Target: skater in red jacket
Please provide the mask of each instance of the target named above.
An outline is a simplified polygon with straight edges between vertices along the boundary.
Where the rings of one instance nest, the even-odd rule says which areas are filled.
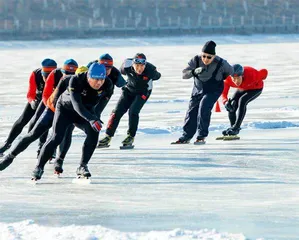
[[[257,70],[253,68],[248,66],[244,66],[244,67],[239,64],[233,65],[234,71],[234,76],[228,76],[224,82],[224,89],[222,93],[222,101],[225,106],[226,110],[228,111],[228,115],[230,122],[231,127],[221,133],[224,135],[237,135],[241,129],[240,127],[246,114],[247,107],[248,103],[252,101],[258,97],[262,92],[264,85],[264,80],[267,78],[268,72],[266,69]],[[228,98],[228,94],[230,87],[237,88],[236,92],[233,94],[232,98]],[[236,113],[238,109],[238,114]]]

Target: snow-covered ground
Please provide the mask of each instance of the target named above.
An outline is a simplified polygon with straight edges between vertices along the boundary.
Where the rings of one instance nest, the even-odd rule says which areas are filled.
[[[19,239],[122,239],[212,239],[219,240],[230,239],[243,240],[247,239],[292,240],[299,239],[299,136],[299,106],[298,102],[299,52],[298,35],[257,35],[253,36],[196,37],[161,39],[115,39],[38,42],[0,42],[1,79],[0,96],[0,142],[4,141],[13,123],[21,113],[25,104],[29,73],[40,65],[42,58],[53,57],[61,66],[66,58],[75,58],[81,66],[108,51],[114,58],[115,65],[119,66],[124,58],[131,57],[137,52],[144,52],[150,62],[156,65],[163,76],[154,86],[153,94],[143,109],[134,150],[121,151],[118,147],[127,132],[127,115],[122,121],[109,149],[97,149],[89,165],[92,175],[92,185],[72,184],[79,161],[84,134],[75,129],[72,146],[66,160],[62,178],[58,179],[53,176],[53,165],[47,165],[42,179],[38,185],[30,185],[30,175],[35,166],[37,143],[32,144],[26,151],[19,155],[9,168],[0,173],[0,240]],[[202,146],[174,146],[169,144],[180,136],[192,86],[192,80],[182,80],[181,72],[191,57],[200,52],[203,44],[212,38],[218,45],[216,49],[218,55],[228,60],[231,64],[238,63],[258,68],[267,68],[269,72],[262,95],[249,105],[240,136],[242,140],[231,142],[216,141],[215,139],[229,124],[226,111],[222,105],[222,113],[213,113],[207,144]],[[117,88],[113,97],[103,114],[102,120],[106,122],[121,92]]]

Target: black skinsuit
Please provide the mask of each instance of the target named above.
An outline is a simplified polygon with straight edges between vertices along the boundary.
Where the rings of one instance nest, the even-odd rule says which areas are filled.
[[[81,165],[86,165],[89,161],[97,144],[99,132],[94,131],[90,124],[90,121],[99,120],[97,113],[104,103],[103,99],[111,98],[110,97],[113,91],[113,85],[110,79],[106,78],[105,82],[99,90],[92,89],[89,84],[87,78],[87,73],[83,73],[78,75],[75,75],[71,78],[68,89],[60,96],[56,105],[56,109],[53,122],[53,134],[43,147],[39,156],[38,164],[37,166],[43,169],[55,148],[61,143],[65,135],[65,133],[68,127],[73,124],[83,130],[86,134],[86,138],[83,147],[81,161]]]

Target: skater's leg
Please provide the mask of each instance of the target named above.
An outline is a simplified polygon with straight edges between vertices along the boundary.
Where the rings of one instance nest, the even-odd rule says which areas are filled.
[[[55,113],[52,127],[52,131],[53,131],[51,136],[42,148],[38,159],[38,163],[37,166],[42,169],[43,169],[46,163],[51,157],[53,153],[57,147],[62,141],[64,137],[67,127],[73,123],[72,121],[72,117],[67,110],[60,106],[58,106]]]
[[[130,137],[135,137],[139,122],[139,114],[145,103],[146,103],[150,96],[150,94],[146,95],[148,96],[142,95],[144,96],[138,95],[136,96],[130,107],[129,112],[129,124],[128,135],[132,136]]]
[[[114,134],[119,124],[120,120],[130,107],[133,101],[135,96],[130,95],[127,89],[123,90],[122,94],[114,110],[113,110],[107,125],[106,134],[110,136],[110,137],[114,136]]]
[[[2,153],[9,148],[9,147],[16,138],[22,131],[25,126],[30,120],[34,114],[35,112],[36,111],[32,109],[29,103],[27,103],[22,114],[14,124],[9,134],[7,140],[6,138],[5,144],[1,147],[0,148],[0,153]]]
[[[221,94],[221,92],[213,92],[211,93],[206,93],[201,100],[199,105],[198,122],[199,122],[198,129],[198,133],[197,140],[202,140],[209,135],[209,128],[211,117],[213,107],[216,102],[220,96]]]
[[[43,101],[41,101],[38,106],[34,114],[30,120],[28,130],[29,133],[34,126],[40,117],[43,113],[45,109],[45,105],[44,105]]]
[[[259,89],[255,90],[248,90],[244,92],[246,93],[242,95],[239,100],[238,105],[239,105],[237,117],[236,121],[232,127],[235,129],[240,129],[240,127],[244,119],[246,114],[247,108],[248,103],[252,101],[258,97],[262,93],[262,89]]]

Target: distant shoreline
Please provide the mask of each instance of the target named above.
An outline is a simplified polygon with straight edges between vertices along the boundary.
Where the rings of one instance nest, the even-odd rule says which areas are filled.
[[[9,30],[0,30],[0,37],[2,41],[22,40],[27,41],[37,40],[41,41],[67,39],[85,39],[109,37],[115,38],[148,37],[175,37],[193,35],[199,36],[218,35],[247,35],[249,36],[255,34],[295,34],[299,33],[299,26],[295,24],[293,25],[273,25],[227,26],[211,26],[205,27],[183,28],[171,28],[167,27],[163,28],[142,28],[138,29],[132,28],[104,28],[78,29],[74,28],[72,29],[35,31]]]

